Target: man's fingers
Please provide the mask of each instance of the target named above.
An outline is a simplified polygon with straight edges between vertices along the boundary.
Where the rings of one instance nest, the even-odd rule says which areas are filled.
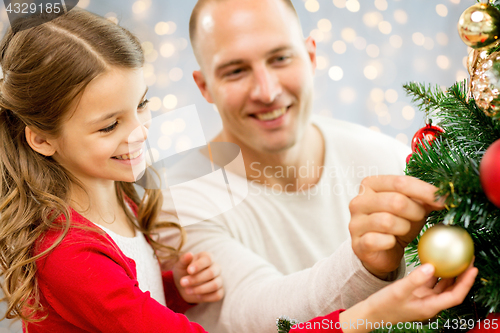
[[[224,296],[225,293],[223,288],[220,289],[214,292],[208,294],[198,295],[199,302],[215,302],[221,300]]]
[[[411,223],[407,220],[386,212],[378,212],[362,217],[368,220],[363,223],[351,223],[350,228],[352,229],[356,228],[356,231],[352,230],[354,234],[358,235],[362,235],[368,232],[372,232],[388,234],[399,236],[404,236],[410,231],[411,227]]]
[[[374,176],[365,178],[361,184],[361,190],[368,188],[378,193],[383,192],[397,192],[438,209],[444,208],[444,204],[443,200],[436,201],[435,193],[438,189],[436,187],[416,178],[408,176],[401,176],[384,175],[380,176]]]
[[[425,218],[428,212],[424,205],[400,193],[394,192],[383,192],[375,193],[375,192],[367,196],[359,196],[353,199],[350,204],[351,210],[359,213],[370,214],[380,212],[386,212],[411,221],[419,221]]]
[[[360,247],[359,249],[365,253],[373,252],[377,252],[391,249],[395,246],[396,242],[395,236],[388,234],[378,233],[372,232],[368,232],[360,237],[356,242],[358,246],[352,245],[355,247]]]

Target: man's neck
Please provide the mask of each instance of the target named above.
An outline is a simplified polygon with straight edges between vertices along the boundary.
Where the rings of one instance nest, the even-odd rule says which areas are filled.
[[[280,152],[272,153],[257,151],[237,140],[228,136],[221,132],[213,141],[233,142],[238,145],[241,149],[244,161],[247,179],[250,181],[256,182],[266,186],[277,186],[288,192],[292,192],[300,190],[306,190],[311,186],[317,184],[320,178],[324,163],[325,151],[325,147],[323,135],[316,126],[310,124],[307,128],[304,134],[296,144],[289,148]]]

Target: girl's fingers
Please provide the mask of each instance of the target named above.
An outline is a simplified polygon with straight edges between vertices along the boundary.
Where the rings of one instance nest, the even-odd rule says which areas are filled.
[[[221,274],[221,269],[219,265],[215,264],[209,267],[194,275],[188,276],[182,278],[181,285],[185,287],[192,287],[200,285],[213,279],[217,277]]]
[[[187,288],[186,291],[189,294],[197,295],[201,295],[213,293],[217,291],[222,288],[222,278],[219,276],[205,283],[192,288]]]
[[[193,259],[193,254],[189,252],[184,254],[178,259],[178,260],[176,264],[176,268],[183,270],[186,270]]]
[[[397,293],[399,297],[403,298],[407,297],[412,294],[418,289],[428,283],[433,279],[434,267],[430,264],[425,264],[420,266],[416,269],[409,275],[403,279],[393,284],[398,289]]]
[[[222,288],[210,294],[198,295],[199,302],[216,302],[221,300],[224,296],[224,289]]]
[[[213,261],[211,255],[206,252],[202,252],[197,254],[194,258],[192,262],[187,268],[187,270],[188,274],[193,275],[203,270],[212,265]]]
[[[457,305],[462,303],[473,284],[478,272],[477,268],[471,267],[457,278],[454,284],[446,288],[446,290],[441,293],[427,298],[426,301],[428,307],[435,308],[437,312],[443,309],[446,309]]]

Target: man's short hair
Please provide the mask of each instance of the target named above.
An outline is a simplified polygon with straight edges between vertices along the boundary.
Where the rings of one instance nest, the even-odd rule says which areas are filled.
[[[195,6],[192,11],[189,24],[189,32],[191,44],[196,55],[196,49],[195,45],[197,25],[198,23],[198,18],[199,14],[204,7],[209,3],[215,2],[230,1],[228,0],[198,0]],[[294,6],[290,0],[280,0],[284,3],[289,7],[298,19],[298,16]]]

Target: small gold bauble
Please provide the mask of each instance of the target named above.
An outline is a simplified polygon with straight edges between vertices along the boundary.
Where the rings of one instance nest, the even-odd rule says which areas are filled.
[[[433,265],[435,269],[435,277],[447,278],[456,277],[467,269],[473,259],[474,253],[474,245],[472,239],[466,230],[458,226],[451,226],[440,224],[430,228],[421,236],[418,246],[418,254],[422,264],[429,263]]]
[[[498,25],[500,22],[500,12],[494,7],[488,4],[479,3],[470,7],[463,12],[458,23],[458,31],[461,38],[466,45],[476,49],[486,48],[499,39],[499,32]]]

